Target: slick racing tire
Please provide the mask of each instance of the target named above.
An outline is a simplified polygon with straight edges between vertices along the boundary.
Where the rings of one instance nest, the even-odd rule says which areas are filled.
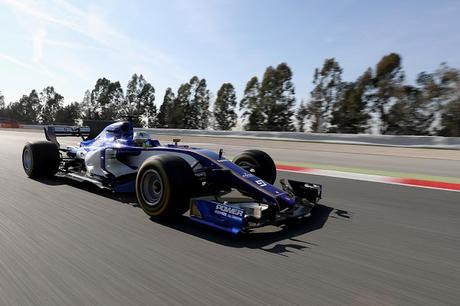
[[[30,142],[25,145],[23,149],[22,156],[22,161],[24,170],[28,177],[33,178],[52,176],[56,173],[58,169],[60,156],[58,147],[55,143],[48,141],[39,141],[35,142]]]
[[[198,184],[191,167],[185,160],[177,156],[171,155],[160,155],[151,157],[144,161],[138,172],[136,179],[136,193],[139,204],[146,214],[160,220],[169,220],[178,218],[188,210],[190,205],[190,199],[196,190]]]
[[[258,150],[246,150],[236,156],[233,160],[235,164],[265,181],[270,184],[274,184],[276,177],[276,167],[274,162],[270,156],[266,153],[262,151]]]

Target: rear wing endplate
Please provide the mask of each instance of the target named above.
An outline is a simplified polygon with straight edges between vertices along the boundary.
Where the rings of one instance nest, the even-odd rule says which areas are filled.
[[[86,126],[45,126],[44,129],[46,139],[59,145],[56,137],[80,137],[84,140],[88,139],[90,132],[90,128]]]

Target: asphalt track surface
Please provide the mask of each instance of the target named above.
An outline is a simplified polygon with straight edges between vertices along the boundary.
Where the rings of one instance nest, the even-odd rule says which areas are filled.
[[[347,167],[373,170],[390,172],[409,173],[432,176],[442,176],[456,178],[460,178],[460,150],[425,149],[358,145],[316,143],[312,142],[292,141],[261,140],[242,138],[235,138],[184,136],[177,135],[177,137],[182,138],[184,143],[212,149],[216,151],[223,147],[225,155],[232,156],[248,148],[256,148],[264,150],[272,156],[276,161],[281,163],[308,164],[321,166],[332,166],[336,168]],[[171,143],[173,137],[169,135],[151,135],[159,138],[162,142]]]
[[[201,305],[272,304],[309,304],[313,305],[376,304],[456,305],[460,299],[460,193],[307,175],[280,173],[279,176],[323,183],[326,195],[310,218],[283,228],[268,227],[238,238],[206,228],[187,220],[174,224],[159,224],[149,219],[136,204],[133,195],[116,196],[93,187],[56,179],[37,181],[26,178],[20,160],[22,147],[28,136],[35,139],[34,135],[0,131],[0,305],[84,305],[197,304]]]
[[[268,153],[279,163],[293,163],[301,166],[305,165],[323,169],[324,166],[337,170],[343,167],[353,168],[350,170],[370,170],[372,174],[388,175],[384,173],[372,173],[376,171],[388,172],[389,176],[396,176],[408,174],[415,174],[425,176],[435,176],[453,178],[460,181],[460,150],[429,149],[340,144],[334,144],[294,141],[261,140],[244,138],[197,136],[183,135],[164,135],[151,132],[153,138],[158,139],[163,143],[172,143],[173,137],[182,139],[181,143],[210,149],[218,151],[221,147],[224,151],[224,156],[231,157],[248,148],[255,148],[264,150]],[[14,131],[10,129],[0,129],[0,135],[4,135],[5,139],[19,139],[23,142],[27,140],[37,140],[44,139],[43,131],[18,129]],[[66,144],[75,145],[79,138],[61,138]],[[162,133],[160,128],[157,133]]]

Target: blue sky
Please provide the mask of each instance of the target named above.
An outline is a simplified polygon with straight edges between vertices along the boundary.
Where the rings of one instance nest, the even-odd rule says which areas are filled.
[[[391,52],[401,53],[408,80],[413,80],[419,71],[433,71],[443,61],[460,69],[460,1],[301,1],[225,0],[205,1],[201,0],[135,1],[81,1],[59,0],[38,1],[18,0],[0,0],[0,89],[8,102],[19,99],[22,94],[51,85],[66,98],[66,102],[81,101],[84,91],[93,87],[97,78],[102,77],[120,81],[124,87],[133,73],[141,73],[155,86],[157,104],[161,103],[166,87],[175,89],[195,74],[206,79],[214,95],[223,82],[233,82],[240,98],[246,82],[254,75],[261,77],[267,66],[287,62],[293,70],[298,100],[308,98],[314,69],[328,57],[335,57],[344,69],[344,80],[353,80],[369,66],[373,67],[382,56]]]

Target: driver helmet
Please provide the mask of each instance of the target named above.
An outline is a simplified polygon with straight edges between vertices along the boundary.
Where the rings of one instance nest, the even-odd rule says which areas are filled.
[[[135,132],[134,133],[133,140],[135,141],[137,145],[142,146],[146,141],[150,140],[150,136],[148,132],[144,131],[137,131]]]

